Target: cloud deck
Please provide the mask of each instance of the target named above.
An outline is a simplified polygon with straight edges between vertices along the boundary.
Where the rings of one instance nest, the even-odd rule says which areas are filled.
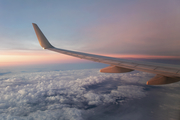
[[[86,114],[87,110],[95,110],[100,106],[111,104],[121,104],[129,100],[144,97],[146,94],[143,89],[143,86],[138,86],[134,84],[124,85],[127,83],[136,83],[139,78],[139,74],[145,74],[147,77],[151,74],[141,73],[135,73],[137,72],[126,74],[106,74],[100,73],[95,69],[91,69],[89,70],[80,70],[58,71],[46,72],[26,73],[14,74],[8,75],[8,74],[0,76],[0,92],[1,97],[0,100],[0,119],[52,119],[68,119],[79,120],[84,119],[82,114]]]

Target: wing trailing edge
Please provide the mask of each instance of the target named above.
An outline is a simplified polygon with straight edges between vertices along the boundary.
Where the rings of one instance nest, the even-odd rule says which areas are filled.
[[[180,81],[180,66],[178,67],[174,67],[170,66],[167,64],[163,64],[148,62],[146,62],[131,60],[116,58],[104,56],[91,54],[87,53],[73,51],[62,49],[57,48],[52,46],[39,28],[35,23],[32,23],[33,26],[39,42],[43,49],[47,49],[52,51],[68,55],[83,59],[89,60],[102,63],[108,64],[111,66],[101,69],[100,72],[111,73],[119,73],[130,72],[134,70],[136,70],[156,74],[156,76],[148,81],[146,84],[149,85],[159,85],[172,83]]]

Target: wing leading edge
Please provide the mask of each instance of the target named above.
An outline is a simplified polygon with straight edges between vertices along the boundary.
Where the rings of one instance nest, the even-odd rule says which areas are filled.
[[[179,68],[170,66],[166,64],[160,64],[149,62],[143,62],[131,60],[122,59],[97,55],[86,53],[79,52],[62,49],[57,48],[51,45],[47,39],[39,28],[35,23],[32,23],[33,26],[39,42],[43,49],[46,49],[60,53],[76,57],[83,59],[89,60],[102,63],[108,64],[111,66],[101,69],[100,72],[111,73],[120,73],[129,72],[135,70],[156,74],[156,76],[148,81],[147,82],[146,84],[149,85],[156,85],[167,84],[180,81],[180,66]]]

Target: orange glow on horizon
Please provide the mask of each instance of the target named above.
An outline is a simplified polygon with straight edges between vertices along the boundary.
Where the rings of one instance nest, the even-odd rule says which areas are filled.
[[[28,52],[30,53],[26,52],[12,52],[5,54],[1,54],[0,57],[0,66],[10,66],[27,65],[45,64],[63,63],[69,63],[84,62],[77,58],[71,56],[55,53],[46,52],[48,53],[40,52],[35,52],[37,53]],[[180,57],[174,56],[164,56],[146,55],[128,55],[110,54],[102,54],[100,55],[106,56],[120,58],[137,58],[154,59],[175,59],[180,58]]]
[[[5,55],[0,55],[0,66],[12,66],[27,65],[44,64],[63,63],[78,62],[76,61],[78,60],[69,56],[61,54],[57,54],[41,53],[17,53],[19,52],[15,53],[14,52],[12,53],[7,53],[6,55],[4,54]]]
[[[141,59],[139,58],[148,59],[180,59],[180,56],[165,56],[151,55],[129,55],[131,54],[127,55],[115,54],[108,54],[105,56],[109,56],[119,58],[137,58]]]

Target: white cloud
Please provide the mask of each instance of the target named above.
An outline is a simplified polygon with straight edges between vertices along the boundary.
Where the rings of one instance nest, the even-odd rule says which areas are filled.
[[[34,119],[38,120],[43,119],[62,119],[79,120],[83,119],[81,114],[87,109],[91,109],[96,107],[100,105],[111,104],[119,104],[123,101],[131,99],[144,97],[146,93],[143,91],[143,87],[137,86],[135,84],[139,79],[141,75],[148,76],[149,74],[140,73],[134,72],[135,73],[117,74],[108,74],[100,73],[95,69],[91,69],[89,70],[76,70],[62,71],[42,72],[4,75],[0,77],[1,81],[0,82],[0,119]],[[127,83],[129,84],[130,82],[135,85],[124,85]]]

